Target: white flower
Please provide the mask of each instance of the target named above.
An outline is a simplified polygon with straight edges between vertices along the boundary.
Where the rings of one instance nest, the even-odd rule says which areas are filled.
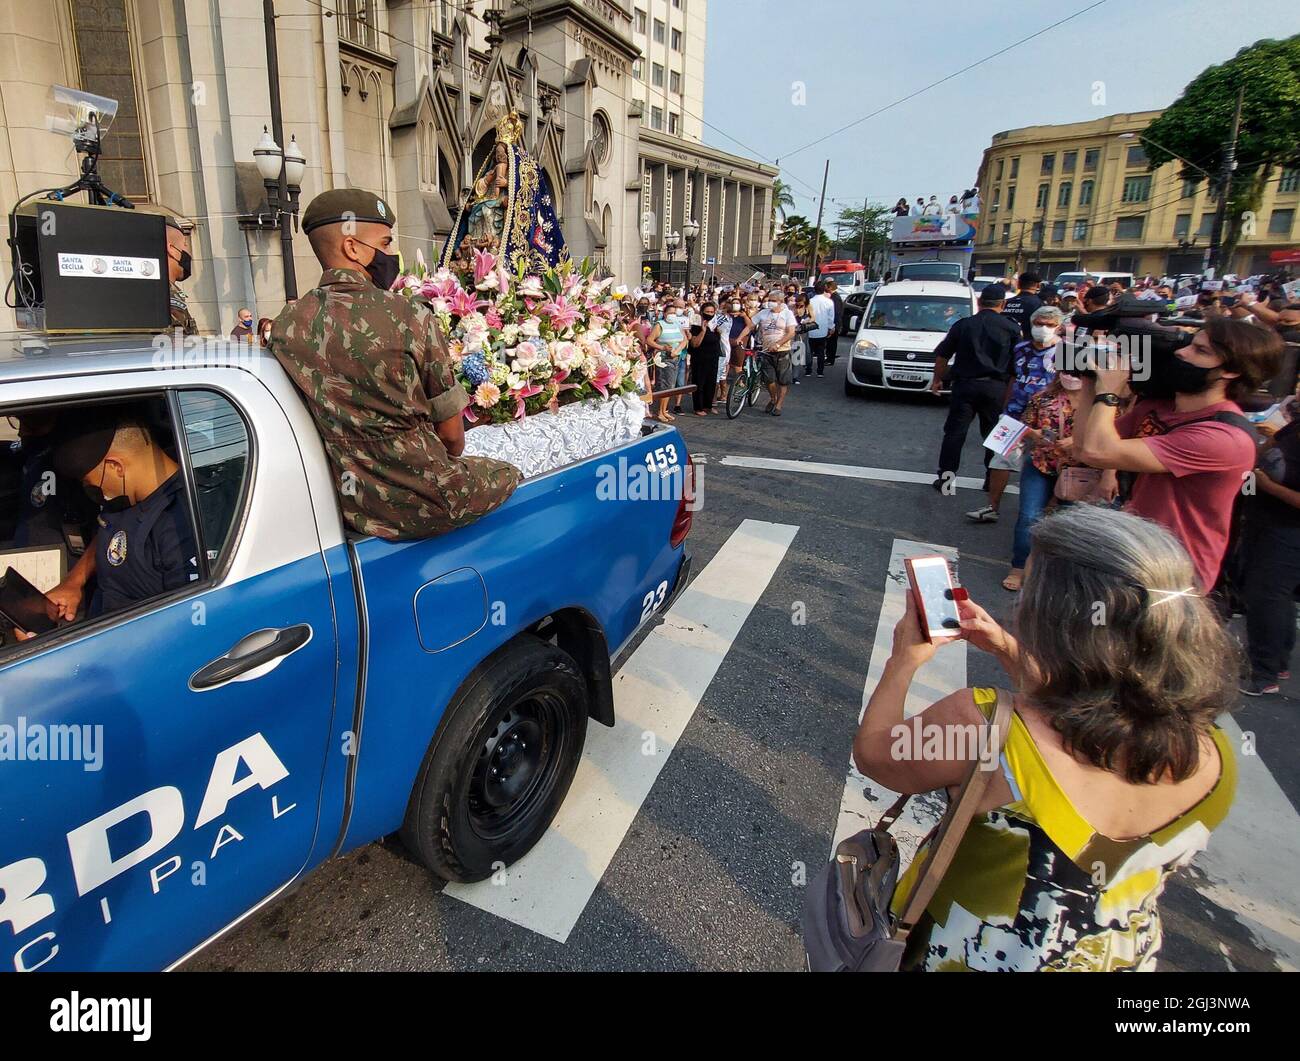
[[[545,297],[545,293],[543,289],[541,279],[534,275],[530,275],[523,280],[518,288],[518,292],[521,296],[531,298],[541,298]]]
[[[476,284],[476,290],[485,292],[488,291],[496,291],[499,287],[498,275],[494,272],[488,274]]]
[[[507,376],[506,383],[509,390],[515,391],[523,389],[527,385],[527,380],[522,376],[514,372],[510,372]]]
[[[512,346],[516,344],[520,336],[520,327],[516,324],[511,323],[504,326],[501,333],[502,340],[508,346]]]
[[[520,326],[520,331],[523,336],[530,338],[536,338],[540,333],[540,320],[532,315],[524,319]]]

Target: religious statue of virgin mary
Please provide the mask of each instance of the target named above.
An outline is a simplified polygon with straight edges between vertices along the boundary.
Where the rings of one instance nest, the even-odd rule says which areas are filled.
[[[513,110],[497,121],[495,144],[458,213],[452,232],[439,257],[439,264],[449,268],[462,268],[471,263],[474,249],[492,252],[514,274],[522,262],[525,272],[535,272],[560,263],[568,257],[548,177],[528,153],[523,144],[523,123]]]

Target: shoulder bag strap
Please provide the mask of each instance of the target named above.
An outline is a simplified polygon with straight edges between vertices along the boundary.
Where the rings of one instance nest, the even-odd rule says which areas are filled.
[[[912,927],[924,912],[951,862],[962,839],[982,800],[995,771],[981,769],[981,762],[978,757],[972,763],[966,778],[940,824],[894,934],[895,939],[905,940]],[[997,741],[999,758],[1007,740],[1013,707],[1013,694],[998,688],[994,718],[985,726],[983,734],[985,742]]]

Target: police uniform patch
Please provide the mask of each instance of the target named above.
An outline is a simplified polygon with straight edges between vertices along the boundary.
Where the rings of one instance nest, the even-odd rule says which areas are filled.
[[[29,500],[32,508],[38,509],[43,507],[46,503],[47,495],[45,491],[43,482],[38,481],[34,486],[29,496]]]
[[[106,558],[111,566],[118,567],[125,561],[127,553],[127,536],[125,530],[118,530],[111,538],[106,551]]]

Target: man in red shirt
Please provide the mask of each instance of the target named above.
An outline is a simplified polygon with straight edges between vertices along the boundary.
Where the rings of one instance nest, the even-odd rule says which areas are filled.
[[[1255,464],[1256,446],[1251,434],[1231,420],[1243,416],[1237,400],[1253,392],[1277,371],[1282,345],[1273,331],[1241,321],[1218,319],[1208,321],[1189,344],[1176,351],[1170,373],[1175,395],[1172,399],[1140,399],[1129,412],[1119,416],[1117,407],[1128,392],[1129,366],[1098,368],[1095,382],[1087,379],[1076,419],[1075,445],[1077,457],[1089,466],[1137,473],[1127,510],[1164,525],[1180,539],[1193,561],[1202,593],[1211,591],[1216,583],[1228,544],[1234,502]]]

